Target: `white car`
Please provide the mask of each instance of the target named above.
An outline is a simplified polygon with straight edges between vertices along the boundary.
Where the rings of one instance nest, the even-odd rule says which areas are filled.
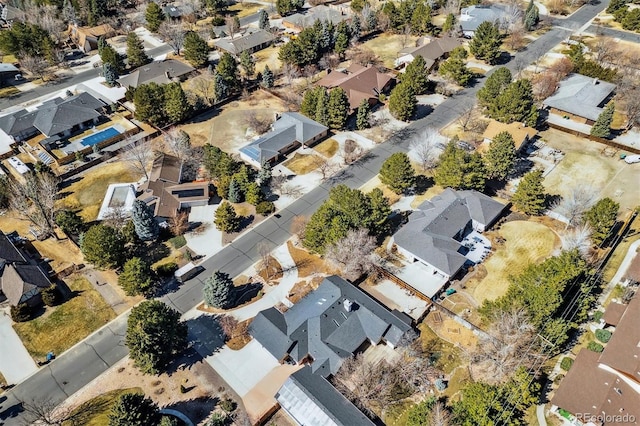
[[[640,155],[627,155],[624,159],[625,162],[629,164],[638,163],[640,162]]]

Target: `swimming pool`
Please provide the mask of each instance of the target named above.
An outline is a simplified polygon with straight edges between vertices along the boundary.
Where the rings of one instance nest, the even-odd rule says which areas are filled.
[[[85,146],[92,146],[98,143],[111,138],[121,133],[113,127],[108,128],[85,138],[80,143]]]

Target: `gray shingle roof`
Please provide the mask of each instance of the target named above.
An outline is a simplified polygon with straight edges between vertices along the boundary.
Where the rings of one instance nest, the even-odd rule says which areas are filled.
[[[5,233],[0,231],[0,261],[7,263],[26,263],[26,259],[22,253],[14,244]]]
[[[54,135],[59,134],[71,129],[77,125],[99,117],[102,115],[97,111],[106,105],[86,92],[80,94],[66,99],[57,98],[42,104],[38,109],[33,124],[39,131],[48,137]]]
[[[421,55],[425,60],[427,68],[431,68],[437,61],[457,47],[461,46],[461,42],[457,38],[451,37],[443,37],[434,39],[420,46],[414,47],[409,47],[401,50],[400,54],[411,54],[414,58]]]
[[[617,88],[614,84],[589,77],[579,74],[570,74],[567,78],[559,83],[559,86],[555,93],[544,101],[544,105],[582,117],[595,121],[602,111],[601,105],[611,94]]]
[[[297,13],[291,15],[283,18],[283,23],[303,28],[311,26],[318,20],[323,22],[327,20],[336,25],[343,21],[350,19],[350,15],[347,14],[324,5],[318,5],[307,10],[305,14]]]
[[[466,259],[461,252],[463,247],[459,242],[462,232],[471,225],[473,219],[484,227],[492,223],[500,214],[505,206],[487,196],[476,191],[457,191],[447,188],[443,193],[421,204],[416,211],[410,215],[409,222],[394,234],[394,241],[398,246],[450,276],[454,276],[464,264]]]
[[[214,43],[215,46],[232,54],[233,55],[239,55],[246,50],[252,51],[257,47],[275,40],[275,36],[269,32],[261,29],[256,31],[244,34],[245,35],[235,36],[233,39],[227,38],[216,40]]]
[[[135,88],[141,85],[153,82],[160,84],[166,84],[171,83],[173,78],[179,78],[194,71],[194,68],[180,61],[174,60],[167,60],[158,62],[152,62],[138,68],[127,75],[120,77],[118,81],[122,87],[131,87]]]
[[[37,114],[37,111],[20,110],[20,111],[0,117],[0,127],[7,135],[14,136],[30,128],[34,127],[34,121]]]
[[[474,5],[461,9],[461,13],[459,22],[463,31],[467,32],[476,30],[480,24],[486,21],[494,22],[496,21],[501,22],[507,15],[506,9],[500,6],[496,5],[483,6],[479,5]]]

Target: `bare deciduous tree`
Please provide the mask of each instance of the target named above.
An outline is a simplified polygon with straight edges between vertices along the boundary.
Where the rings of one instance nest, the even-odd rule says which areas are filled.
[[[33,76],[37,78],[41,77],[44,79],[45,72],[49,65],[45,59],[40,56],[28,55],[24,55],[20,60],[20,64],[23,69]]]
[[[36,400],[35,398],[27,401],[22,401],[22,407],[24,411],[23,423],[26,425],[31,425],[35,424],[47,426],[60,426],[64,423],[72,420],[73,417],[70,408],[58,408],[58,405],[50,399],[40,400]]]
[[[593,59],[601,65],[605,65],[609,63],[614,59],[616,51],[616,42],[610,38],[605,36],[600,36],[596,38],[596,42],[592,49]]]
[[[447,408],[441,401],[437,401],[432,408],[428,416],[428,424],[431,426],[448,426],[452,425],[453,418],[451,412]]]
[[[191,84],[190,87],[192,91],[203,99],[207,105],[211,106],[215,101],[215,83],[214,79],[210,76],[205,75],[201,75],[191,80]]]
[[[435,165],[437,158],[437,151],[440,144],[440,136],[438,130],[432,127],[428,127],[423,129],[411,143],[410,146],[410,152],[414,160],[418,162],[423,170],[424,171],[432,169]]]
[[[457,123],[464,132],[469,131],[472,126],[474,121],[478,119],[478,112],[476,107],[475,102],[469,102],[463,104],[460,109],[458,118],[456,120]]]
[[[250,128],[258,135],[265,133],[270,129],[272,122],[271,118],[260,116],[256,110],[247,110],[244,115],[244,120],[246,125]]]
[[[238,321],[234,317],[230,315],[218,315],[217,318],[218,323],[227,340],[231,339],[235,336],[238,325]]]
[[[233,16],[227,16],[225,19],[225,23],[229,36],[233,39],[236,33],[239,31],[240,27],[240,23],[237,17]]]
[[[460,11],[461,4],[461,0],[447,0],[443,8],[443,14],[445,15],[452,14],[457,17]]]
[[[312,166],[321,174],[321,178],[323,181],[328,179],[336,173],[338,169],[336,165],[322,156],[314,154],[309,154],[312,156],[311,161]]]
[[[287,80],[289,86],[293,85],[292,84],[293,79],[297,78],[299,75],[298,71],[296,67],[291,65],[292,64],[285,63],[282,70],[283,74]]]
[[[124,203],[119,203],[121,204],[116,204],[110,207],[108,212],[105,215],[103,220],[105,224],[115,229],[122,230],[128,221],[130,217],[129,213],[124,207]]]
[[[567,230],[561,235],[562,246],[563,250],[572,250],[577,249],[581,256],[586,260],[590,260],[593,253],[592,246],[593,248],[593,243],[591,239],[592,231],[588,224],[584,224]]]
[[[190,138],[188,134],[182,130],[176,127],[174,127],[163,134],[166,147],[171,151],[171,153],[182,161],[185,161],[191,157],[191,153],[192,151]]]
[[[169,228],[172,234],[176,236],[182,235],[187,231],[189,226],[188,215],[187,211],[180,211],[175,216],[170,219],[169,224]]]
[[[525,35],[526,31],[522,22],[518,21],[510,25],[509,34],[507,40],[507,44],[510,49],[517,51],[521,50],[525,44]]]
[[[554,72],[546,71],[541,73],[535,74],[531,80],[532,82],[532,88],[533,94],[536,100],[540,101],[545,99],[552,95],[556,90],[560,79],[559,79]]]
[[[179,55],[184,45],[185,31],[182,24],[178,23],[172,23],[168,21],[163,21],[158,29],[158,33],[162,38],[173,50],[175,54]]]
[[[9,203],[10,207],[13,211],[27,220],[33,225],[44,235],[56,235],[53,231],[55,224],[55,202],[58,190],[58,181],[56,177],[49,173],[36,173],[32,172],[24,175],[25,179],[24,182],[14,181],[10,181],[9,188]]]
[[[571,226],[575,226],[581,223],[583,214],[597,201],[597,195],[592,189],[585,185],[577,185],[569,189],[568,195],[562,199],[553,206],[553,209],[564,216],[568,220],[567,227]]]
[[[197,14],[202,8],[202,2],[199,0],[183,0],[182,2],[182,6],[181,6],[185,15]]]
[[[271,247],[268,243],[264,242],[260,242],[257,246],[257,251],[260,258],[258,269],[260,270],[264,270],[266,275],[267,281],[271,279],[273,275],[272,264]]]
[[[290,229],[291,233],[297,236],[301,240],[304,236],[305,229],[307,224],[309,220],[306,216],[295,216],[292,221]]]
[[[356,141],[352,139],[346,139],[342,148],[341,155],[345,164],[351,164],[361,158],[364,153],[364,151],[360,145]]]
[[[352,280],[357,278],[373,269],[374,265],[380,264],[379,256],[375,255],[376,242],[374,237],[370,235],[367,229],[361,228],[356,230],[350,230],[345,237],[327,248],[325,257],[330,264],[341,270],[345,277]]]
[[[122,158],[133,172],[143,174],[148,181],[149,177],[147,167],[148,165],[154,157],[154,153],[148,141],[144,141],[137,144],[133,143],[126,149],[122,155]]]

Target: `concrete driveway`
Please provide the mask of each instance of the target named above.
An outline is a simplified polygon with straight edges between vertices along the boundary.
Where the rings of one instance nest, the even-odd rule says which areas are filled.
[[[187,242],[187,246],[196,253],[203,256],[210,256],[218,252],[223,248],[222,239],[222,232],[218,230],[213,222],[215,214],[219,204],[192,207],[189,216],[189,222],[195,223],[198,222],[206,226],[205,230],[198,234],[191,232],[186,233],[185,236]]]
[[[0,371],[5,378],[8,384],[17,384],[38,370],[37,366],[33,359],[29,354],[18,336],[12,327],[12,321],[8,313],[8,309],[2,309],[0,315]]]

